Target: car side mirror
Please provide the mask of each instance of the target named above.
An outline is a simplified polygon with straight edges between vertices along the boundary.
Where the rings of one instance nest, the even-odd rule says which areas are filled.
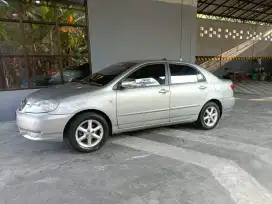
[[[136,80],[127,79],[121,82],[121,87],[124,88],[132,88],[136,87]]]
[[[198,82],[204,82],[205,81],[205,77],[201,74],[198,74],[197,77]]]

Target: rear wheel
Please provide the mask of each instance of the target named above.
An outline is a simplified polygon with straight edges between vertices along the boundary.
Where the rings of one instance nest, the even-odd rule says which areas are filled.
[[[67,131],[67,137],[69,142],[72,147],[78,151],[86,153],[98,150],[99,149],[104,145],[108,138],[109,134],[109,126],[106,120],[101,115],[94,113],[83,113],[75,118],[71,123]]]
[[[205,104],[201,111],[197,122],[199,126],[203,129],[208,130],[212,129],[216,127],[220,119],[221,113],[220,115],[220,110],[217,104],[213,102],[207,102],[209,103]]]

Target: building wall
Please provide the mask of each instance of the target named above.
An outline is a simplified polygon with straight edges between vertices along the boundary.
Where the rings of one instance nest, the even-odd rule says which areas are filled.
[[[164,58],[173,59],[180,59],[181,57],[186,61],[194,61],[195,56],[196,24],[196,1],[183,0],[184,4],[176,3],[168,3],[172,1],[136,0],[116,0],[112,1],[104,0],[93,0],[88,2],[88,11],[91,22],[91,40],[92,66],[94,72],[110,64],[122,61],[144,59],[160,59]]]
[[[0,92],[0,122],[3,121],[8,121],[15,120],[15,113],[16,109],[20,106],[21,101],[24,100],[25,97],[36,90],[20,90],[16,91],[4,91]]]
[[[222,55],[222,57],[272,57],[272,26],[253,25],[221,21],[204,19],[198,19],[197,24],[197,38],[196,55],[199,56],[209,57],[207,56],[213,57]],[[198,61],[197,63],[214,72],[215,74],[219,76],[224,73],[224,68],[228,68],[229,70],[251,72],[253,68],[258,67],[258,63],[254,60],[228,60],[230,61],[214,62],[211,63]],[[267,72],[272,72],[272,69],[266,59],[263,64],[265,67]],[[211,67],[210,64],[216,64],[216,67]]]

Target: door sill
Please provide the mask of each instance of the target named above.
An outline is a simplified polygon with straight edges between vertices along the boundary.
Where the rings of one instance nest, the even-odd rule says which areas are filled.
[[[117,134],[125,132],[135,131],[140,130],[154,128],[168,126],[172,125],[188,123],[194,122],[196,121],[192,118],[188,119],[180,121],[171,121],[160,123],[153,125],[155,124],[149,125],[139,126],[131,128],[119,128],[115,130],[113,134]]]

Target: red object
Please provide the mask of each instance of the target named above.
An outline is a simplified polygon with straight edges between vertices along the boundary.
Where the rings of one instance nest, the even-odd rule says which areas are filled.
[[[243,71],[238,71],[240,72],[233,72],[233,80],[240,82],[243,80],[245,75]]]
[[[56,74],[57,72],[52,71],[48,71],[48,75],[51,76]]]
[[[234,91],[235,87],[233,83],[230,85],[230,86],[233,91]]]
[[[245,77],[244,75],[242,79],[245,81],[248,81],[249,80],[249,76],[245,75]]]

